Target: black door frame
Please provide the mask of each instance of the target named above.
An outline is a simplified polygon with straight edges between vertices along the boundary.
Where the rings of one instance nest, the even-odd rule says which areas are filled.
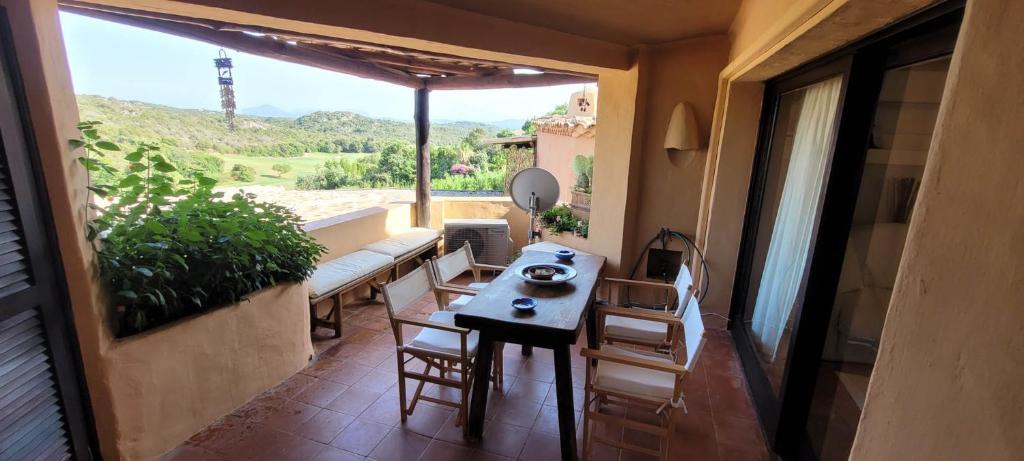
[[[71,308],[71,304],[56,236],[50,204],[40,163],[38,146],[34,135],[10,25],[7,9],[0,5],[0,53],[6,75],[0,76],[11,84],[10,104],[16,107],[17,114],[12,114],[18,133],[24,141],[24,153],[8,152],[9,171],[26,172],[24,176],[11,179],[16,181],[18,208],[25,233],[37,237],[26,240],[32,264],[32,277],[40,288],[40,313],[51,357],[53,373],[63,410],[70,451],[76,460],[100,459],[95,423],[84,376],[84,368]]]
[[[864,166],[876,104],[885,70],[949,54],[962,18],[964,2],[958,0],[941,3],[897,24],[826,56],[766,82],[762,113],[730,309],[731,329],[768,444],[785,459],[816,459],[806,434],[806,426],[841,270]],[[834,75],[843,75],[843,84],[837,109],[838,119],[832,154],[826,166],[822,197],[817,206],[817,218],[808,257],[796,303],[798,308],[789,344],[789,356],[783,373],[781,398],[776,398],[767,376],[760,367],[754,346],[744,326],[756,239],[779,100],[784,93],[822,81]],[[953,40],[934,40],[952,35]]]

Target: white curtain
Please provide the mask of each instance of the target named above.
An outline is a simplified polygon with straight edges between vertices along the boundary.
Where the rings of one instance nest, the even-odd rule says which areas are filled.
[[[842,79],[837,77],[805,88],[782,193],[754,309],[751,329],[761,353],[774,361],[777,351],[795,302],[806,263],[816,215],[817,203],[821,194],[825,169],[832,142],[832,136]]]

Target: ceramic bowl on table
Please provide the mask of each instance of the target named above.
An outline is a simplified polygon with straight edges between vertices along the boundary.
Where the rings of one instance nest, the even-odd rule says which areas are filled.
[[[549,264],[533,264],[527,265],[517,270],[515,274],[528,283],[538,285],[556,285],[564,283],[576,277],[577,271],[571,267],[561,264],[551,263]],[[553,272],[549,277],[547,274],[549,270]]]
[[[557,259],[564,261],[571,261],[575,257],[576,253],[571,250],[559,250],[554,253]]]
[[[525,312],[534,310],[536,308],[537,304],[536,300],[529,298],[517,298],[512,301],[512,307],[517,310]]]

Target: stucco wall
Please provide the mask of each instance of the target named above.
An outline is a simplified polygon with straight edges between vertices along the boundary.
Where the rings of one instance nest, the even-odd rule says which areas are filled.
[[[571,202],[571,193],[575,184],[575,176],[573,168],[574,158],[578,155],[593,156],[594,152],[595,140],[594,136],[585,135],[577,137],[546,132],[541,130],[537,135],[537,166],[552,173],[558,181],[560,191],[559,202]]]
[[[405,202],[396,202],[384,206],[374,207],[308,223],[302,228],[319,243],[327,248],[327,252],[321,257],[321,261],[331,260],[358,250],[368,244],[412,228],[413,214],[411,203]]]
[[[110,403],[118,421],[116,437],[119,459],[148,460],[176,446],[217,419],[302,369],[312,357],[313,351],[308,330],[309,317],[307,288],[302,284],[287,284],[257,292],[247,301],[173,323],[148,332],[111,343],[105,355],[111,374],[109,378],[117,388]]]
[[[878,359],[850,460],[904,459],[909,460],[1019,460],[1024,449],[1024,399],[1020,384],[1024,381],[1024,238],[1024,201],[1021,121],[1024,117],[1024,60],[1018,41],[1007,38],[1024,35],[1024,3],[993,0],[971,0],[968,6],[948,78],[930,153],[884,330]]]
[[[635,230],[626,262],[630,267],[639,256],[643,247],[662,227],[668,227],[693,238],[697,222],[704,168],[718,85],[718,74],[726,64],[728,42],[726,36],[712,36],[655,47],[650,50],[650,64],[647,80],[645,125],[643,131],[643,147],[638,154],[641,159],[637,217],[630,221]],[[700,133],[701,149],[697,151],[665,151],[664,140],[673,108],[682,101],[690,102],[695,112]]]

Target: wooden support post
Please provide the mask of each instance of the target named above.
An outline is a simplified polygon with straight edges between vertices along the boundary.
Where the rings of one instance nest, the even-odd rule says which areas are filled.
[[[431,176],[429,138],[429,90],[425,88],[417,88],[415,92],[415,110],[414,117],[415,121],[416,153],[416,225],[420,227],[430,227],[431,187]]]

